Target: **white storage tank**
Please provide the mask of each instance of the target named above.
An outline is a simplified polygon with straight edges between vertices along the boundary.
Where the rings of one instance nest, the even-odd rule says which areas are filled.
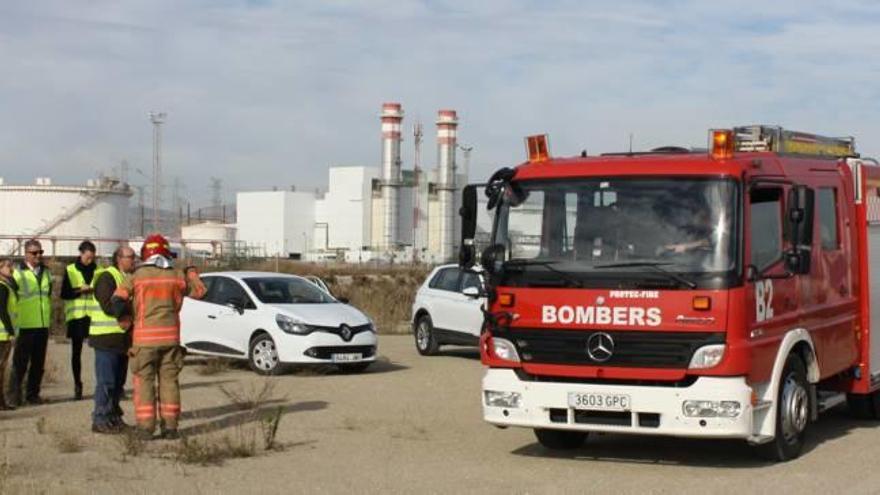
[[[32,185],[11,185],[0,180],[0,255],[22,255],[21,242],[34,237],[39,239],[47,256],[78,256],[77,246],[84,239],[94,240],[100,256],[109,255],[120,242],[128,238],[129,230],[128,226],[129,202],[132,192],[129,186],[114,179],[105,178],[92,180],[86,186],[70,186],[54,185],[50,177],[38,177]]]
[[[235,242],[236,228],[235,224],[225,224],[217,222],[208,221],[205,222],[181,227],[181,242],[185,243],[186,249],[200,252],[208,256],[222,256],[225,251],[232,250]]]

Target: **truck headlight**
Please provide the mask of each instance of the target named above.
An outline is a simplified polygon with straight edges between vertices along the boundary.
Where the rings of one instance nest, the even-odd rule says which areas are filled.
[[[311,333],[312,329],[311,327],[300,320],[281,314],[276,314],[276,322],[279,328],[286,333],[292,334],[303,335]]]
[[[521,401],[521,394],[517,392],[510,392],[486,390],[484,393],[485,406],[511,408],[519,408]]]
[[[500,359],[513,362],[520,362],[520,358],[516,349],[513,343],[505,339],[492,337],[492,351],[495,356]]]
[[[682,403],[682,412],[687,417],[696,417],[705,418],[710,417],[733,418],[739,416],[742,406],[740,402],[736,401],[693,400],[689,400]]]
[[[689,369],[705,369],[714,367],[718,365],[724,357],[726,346],[725,344],[714,344],[704,346],[697,349],[693,355],[689,365]]]

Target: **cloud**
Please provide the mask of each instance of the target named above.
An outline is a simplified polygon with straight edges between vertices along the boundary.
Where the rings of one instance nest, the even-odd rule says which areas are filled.
[[[423,165],[433,167],[433,121],[439,108],[456,108],[461,116],[460,139],[474,146],[473,176],[487,175],[494,167],[522,161],[524,134],[550,132],[553,151],[560,155],[625,149],[631,132],[638,149],[667,144],[704,145],[707,128],[757,122],[776,123],[801,130],[857,136],[861,151],[879,155],[877,107],[880,42],[874,34],[880,11],[874,2],[850,0],[832,4],[799,1],[718,3],[692,0],[606,2],[499,0],[472,2],[397,0],[311,2],[153,1],[71,3],[57,0],[0,7],[0,63],[8,76],[0,78],[0,98],[7,117],[0,122],[0,161],[7,181],[30,181],[36,175],[51,175],[59,181],[78,182],[125,159],[147,172],[150,165],[151,131],[146,112],[166,110],[164,162],[168,176],[181,176],[193,201],[208,201],[208,176],[224,177],[230,191],[291,185],[310,187],[325,184],[327,167],[336,164],[377,164],[379,157],[378,111],[383,101],[402,101],[406,114],[405,129],[420,118],[427,132]],[[411,166],[412,140],[404,142],[404,166]]]

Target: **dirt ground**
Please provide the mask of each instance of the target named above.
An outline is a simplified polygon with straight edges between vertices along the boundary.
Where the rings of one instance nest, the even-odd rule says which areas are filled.
[[[281,414],[274,447],[266,451],[262,444],[245,453],[251,457],[214,460],[202,467],[198,449],[184,457],[180,441],[155,441],[131,447],[119,437],[93,435],[89,430],[91,401],[71,402],[72,384],[67,372],[68,346],[51,344],[52,373],[43,393],[51,403],[0,413],[0,493],[453,493],[761,493],[880,492],[880,470],[874,469],[880,449],[880,426],[848,419],[844,408],[830,412],[814,426],[812,439],[803,458],[780,466],[757,462],[744,443],[609,435],[592,437],[582,449],[569,453],[550,453],[536,444],[531,431],[518,429],[499,430],[481,422],[479,393],[481,369],[475,350],[453,349],[438,357],[422,358],[414,350],[410,336],[380,336],[381,361],[365,374],[346,375],[327,370],[301,370],[267,381],[240,367],[216,369],[204,376],[204,359],[190,358],[182,379],[184,411],[182,429],[196,445],[232,438],[232,442],[255,432],[259,445],[267,416]],[[92,352],[85,350],[86,386],[90,386]],[[249,397],[252,404],[234,403],[229,396]],[[132,417],[131,402],[124,403],[127,419]]]

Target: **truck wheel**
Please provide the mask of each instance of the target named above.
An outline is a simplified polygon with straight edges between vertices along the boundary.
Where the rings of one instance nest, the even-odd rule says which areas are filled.
[[[809,384],[806,377],[806,371],[804,363],[798,355],[790,354],[787,359],[783,370],[777,399],[776,432],[775,438],[768,443],[757,446],[758,454],[767,459],[776,462],[783,462],[797,458],[800,454],[803,447],[805,435],[809,424],[811,407],[810,401]]]
[[[546,448],[554,450],[569,450],[578,448],[582,446],[588,436],[588,432],[569,431],[546,429],[535,429],[534,434],[541,445]]]
[[[868,394],[847,394],[847,400],[848,406],[852,415],[858,419],[869,420],[880,420],[880,392],[875,392]]]
[[[439,346],[434,331],[431,317],[426,314],[419,317],[416,322],[414,334],[417,351],[422,355],[429,356],[438,354]]]

